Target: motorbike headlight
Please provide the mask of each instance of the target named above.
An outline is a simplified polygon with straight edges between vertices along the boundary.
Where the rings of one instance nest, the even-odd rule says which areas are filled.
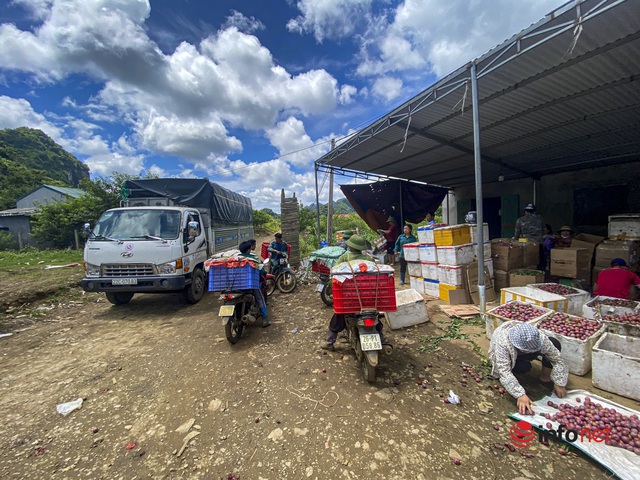
[[[169,262],[159,265],[158,268],[158,273],[162,275],[172,274],[176,273],[176,261],[171,261],[173,262]]]
[[[100,267],[101,266],[88,263],[86,263],[85,266],[85,271],[87,276],[90,277],[96,277],[100,276]]]

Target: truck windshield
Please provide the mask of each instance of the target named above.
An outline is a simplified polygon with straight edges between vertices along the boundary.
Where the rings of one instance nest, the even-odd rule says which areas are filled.
[[[148,209],[136,209],[134,210],[117,210],[105,212],[94,227],[91,238],[98,240],[122,240],[145,239],[149,240],[166,239],[175,239],[179,237],[181,215],[179,211]]]

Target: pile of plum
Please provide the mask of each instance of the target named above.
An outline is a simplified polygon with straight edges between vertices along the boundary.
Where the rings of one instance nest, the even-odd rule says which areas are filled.
[[[579,293],[576,289],[562,285],[553,283],[548,283],[546,284],[535,285],[537,286],[535,288],[549,292],[555,294],[563,296],[569,295],[573,295]]]
[[[566,336],[582,340],[586,340],[600,330],[604,328],[604,324],[581,317],[566,315],[568,314],[558,312],[544,319],[538,326],[539,328],[560,334]]]
[[[554,414],[546,413],[545,418],[555,421],[565,426],[566,430],[576,430],[579,434],[582,429],[587,429],[592,433],[598,430],[610,429],[604,443],[611,446],[623,448],[640,456],[640,438],[638,434],[640,430],[640,418],[636,415],[626,416],[612,408],[606,408],[599,404],[592,401],[589,397],[585,397],[583,405],[575,406],[567,403],[557,404],[548,400],[547,405],[560,411]],[[551,424],[547,423],[547,428],[551,429]],[[580,398],[576,398],[576,402],[580,403]]]
[[[595,307],[599,305],[604,305],[618,307],[623,307],[627,308],[634,309],[638,306],[638,302],[630,300],[610,298],[608,299],[596,299],[589,303],[590,307]]]
[[[545,314],[548,312],[527,303],[515,302],[509,302],[492,310],[491,313],[513,320],[523,321],[524,322],[532,320]]]
[[[602,322],[611,322],[628,324],[638,326],[640,326],[640,313],[628,313],[630,314],[612,315],[606,315],[602,317]]]

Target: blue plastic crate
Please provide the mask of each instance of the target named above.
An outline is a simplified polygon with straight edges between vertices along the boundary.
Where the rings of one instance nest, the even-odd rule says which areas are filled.
[[[255,289],[259,288],[260,272],[249,264],[235,268],[228,268],[224,265],[214,266],[210,267],[209,274],[209,291],[221,291],[236,290]]]

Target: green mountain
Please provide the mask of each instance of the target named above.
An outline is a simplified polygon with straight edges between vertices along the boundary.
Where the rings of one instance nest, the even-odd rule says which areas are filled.
[[[347,214],[354,213],[355,211],[345,198],[334,201],[334,214]],[[326,204],[320,204],[320,211],[321,215],[326,215],[328,208],[328,203]],[[316,207],[315,202],[309,205],[310,209],[315,211]]]
[[[79,187],[81,179],[89,178],[89,168],[74,157],[41,131],[24,127],[19,128],[0,130],[0,210],[15,207],[15,201],[43,183],[62,186]]]

